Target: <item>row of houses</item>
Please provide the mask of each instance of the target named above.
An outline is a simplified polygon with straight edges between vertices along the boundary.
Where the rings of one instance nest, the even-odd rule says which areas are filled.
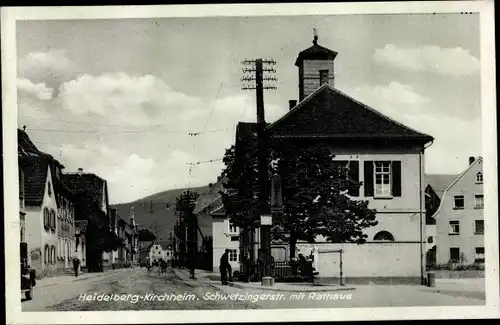
[[[116,210],[110,207],[109,202],[108,186],[106,180],[92,173],[86,173],[81,169],[74,173],[65,173],[63,165],[50,154],[40,151],[31,140],[24,128],[18,130],[18,158],[20,205],[20,241],[28,247],[24,253],[28,263],[41,276],[53,273],[60,273],[72,268],[72,261],[75,257],[80,259],[82,268],[90,272],[98,272],[108,268],[123,266],[129,263],[134,263],[137,259],[138,226],[135,222],[132,210],[129,221],[117,215]]]
[[[341,272],[349,278],[368,279],[384,278],[423,281],[427,265],[442,264],[459,260],[462,254],[471,262],[484,260],[482,170],[482,158],[471,158],[470,163],[462,174],[441,177],[439,184],[434,182],[440,175],[425,175],[425,151],[434,141],[433,137],[408,127],[384,115],[335,88],[334,61],[338,53],[319,45],[316,36],[313,45],[299,54],[295,63],[299,73],[299,100],[289,100],[289,112],[267,127],[271,145],[279,146],[288,144],[308,146],[312,144],[320,144],[330,149],[338,161],[345,162],[349,169],[349,177],[362,183],[358,191],[348,194],[352,199],[369,201],[369,208],[376,209],[378,225],[365,230],[367,241],[364,245],[328,242],[323,238],[317,238],[314,244],[302,242],[297,243],[298,252],[315,257],[315,267],[323,277],[338,278]],[[197,208],[198,224],[212,224],[204,229],[204,237],[213,237],[213,271],[218,268],[220,258],[225,249],[229,249],[229,259],[234,269],[239,270],[242,250],[240,229],[233,224],[226,214],[218,192],[224,180],[220,179],[214,186],[215,190],[205,198],[200,198]],[[239,123],[236,132],[236,155],[243,155],[247,144],[254,141],[257,128],[256,123]],[[272,241],[272,254],[275,260],[288,262],[291,258],[287,243]],[[258,228],[253,235],[252,249],[258,251],[260,236]]]

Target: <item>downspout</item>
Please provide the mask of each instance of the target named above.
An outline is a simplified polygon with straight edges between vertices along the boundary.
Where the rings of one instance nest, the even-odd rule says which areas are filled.
[[[425,261],[423,243],[424,243],[423,238],[424,225],[423,210],[423,206],[424,194],[422,181],[423,177],[422,178],[423,163],[422,159],[425,149],[429,148],[433,143],[431,140],[430,146],[425,147],[419,151],[419,178],[420,206],[419,212],[420,214],[420,253],[421,275],[421,285],[425,285],[425,279],[424,275],[426,270],[425,269]]]

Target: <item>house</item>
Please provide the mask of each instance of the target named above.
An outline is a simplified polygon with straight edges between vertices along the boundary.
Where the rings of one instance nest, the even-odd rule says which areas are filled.
[[[130,253],[130,260],[129,260],[132,265],[137,265],[139,261],[139,235],[138,233],[139,229],[139,225],[138,225],[135,220],[134,207],[133,204],[130,209],[130,220],[129,225],[132,231],[130,237],[128,237],[128,241],[127,246],[129,247]]]
[[[469,166],[444,190],[440,204],[433,217],[436,221],[437,245],[437,265],[443,265],[449,263],[471,264],[484,262],[484,228],[483,157],[474,158],[470,156],[469,161]]]
[[[18,149],[24,156],[19,160],[23,161],[25,168],[28,164],[29,174],[24,176],[28,179],[26,186],[31,195],[39,197],[43,187],[43,183],[47,182],[47,194],[51,202],[54,198],[56,204],[56,208],[43,207],[42,213],[46,215],[43,222],[44,226],[51,230],[54,229],[56,234],[57,240],[55,248],[50,244],[44,244],[44,261],[40,268],[44,269],[46,257],[48,264],[56,266],[50,268],[52,272],[55,269],[62,271],[69,268],[73,250],[75,247],[74,212],[73,197],[71,192],[61,183],[61,176],[64,166],[51,156],[39,150],[33,143],[25,131],[18,129]],[[28,237],[38,238],[38,229],[32,227],[39,227],[40,225],[36,220],[29,220],[29,225],[27,229],[29,233]],[[46,168],[50,169],[48,173],[43,170]],[[29,204],[38,204],[37,200]],[[50,183],[43,178],[50,179]],[[33,240],[40,242],[37,238]]]
[[[88,221],[86,220],[75,220],[75,249],[74,256],[80,260],[80,268],[87,268],[86,259],[86,232]]]
[[[219,206],[214,206],[210,212],[213,222],[212,230],[213,236],[213,272],[219,272],[220,259],[227,248],[229,251],[229,262],[233,271],[240,270],[240,229],[232,223],[225,213],[224,208],[221,201],[219,201]]]
[[[196,238],[197,250],[197,256],[198,268],[208,270],[212,270],[219,267],[218,266],[217,255],[213,249],[214,245],[213,238],[214,220],[211,214],[215,207],[217,209],[222,205],[220,191],[223,190],[223,178],[219,176],[216,183],[210,183],[208,192],[201,195],[198,199],[194,210],[197,220]]]
[[[295,63],[299,71],[299,101],[289,100],[289,112],[267,127],[271,146],[285,146],[289,144],[306,147],[312,144],[320,144],[330,149],[336,161],[348,167],[350,179],[363,183],[358,190],[350,190],[348,194],[352,199],[369,201],[369,207],[376,210],[377,226],[366,229],[367,243],[361,245],[346,243],[329,243],[318,236],[315,244],[297,243],[299,253],[314,254],[316,268],[322,277],[336,279],[340,276],[340,264],[344,276],[352,280],[371,281],[375,279],[423,282],[425,269],[424,248],[425,230],[424,173],[425,149],[432,144],[433,138],[388,117],[334,87],[334,61],[338,53],[317,44],[319,39],[315,36],[312,47],[300,52]],[[340,249],[344,253],[340,262]],[[238,134],[236,138],[245,136]]]
[[[162,245],[157,241],[159,240],[155,240],[149,245],[148,256],[149,260],[152,261],[159,260],[164,258],[164,251]]]
[[[54,186],[57,194],[56,197],[58,205],[57,216],[58,225],[57,230],[58,241],[57,248],[57,260],[58,269],[63,270],[72,268],[72,258],[74,257],[76,248],[75,227],[75,215],[74,198],[71,192],[61,184],[59,179],[54,182]]]
[[[131,263],[131,245],[133,230],[131,226],[126,222],[126,220],[118,216],[118,236],[123,244],[119,249],[118,247],[118,253],[117,257],[118,263],[124,264],[125,263]]]
[[[445,189],[459,176],[454,174],[424,174],[425,184],[425,203],[426,225],[426,260],[427,268],[436,265],[436,221],[433,217],[439,206]]]
[[[83,173],[83,169],[80,168],[77,173],[68,173],[61,175],[62,183],[73,193],[75,200],[75,220],[87,220],[85,235],[85,240],[86,246],[85,251],[86,265],[89,272],[98,272],[106,268],[112,268],[112,254],[109,253],[115,249],[115,245],[117,238],[111,223],[107,183],[105,180],[94,174],[88,173]]]
[[[29,258],[31,267],[42,277],[57,270],[57,251],[58,237],[56,232],[57,226],[57,205],[53,183],[53,179],[50,166],[50,158],[47,156],[31,156],[24,158],[27,164],[25,168],[25,225],[26,229],[25,238],[29,251]]]

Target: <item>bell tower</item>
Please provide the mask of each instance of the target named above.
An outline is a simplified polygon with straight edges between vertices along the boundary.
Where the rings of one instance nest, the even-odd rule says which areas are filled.
[[[301,101],[325,83],[327,83],[334,86],[334,61],[338,53],[322,46],[318,45],[318,37],[316,29],[313,29],[313,44],[314,45],[299,53],[295,63],[299,70],[299,100]]]

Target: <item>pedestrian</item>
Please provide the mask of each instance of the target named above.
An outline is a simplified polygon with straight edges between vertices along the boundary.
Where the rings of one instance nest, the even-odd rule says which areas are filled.
[[[226,249],[222,256],[221,255],[220,264],[221,281],[223,285],[227,285],[228,281],[232,282],[232,270],[231,266],[229,262],[229,249]]]
[[[78,277],[80,265],[80,261],[78,257],[75,256],[73,259],[73,266],[75,277]]]

